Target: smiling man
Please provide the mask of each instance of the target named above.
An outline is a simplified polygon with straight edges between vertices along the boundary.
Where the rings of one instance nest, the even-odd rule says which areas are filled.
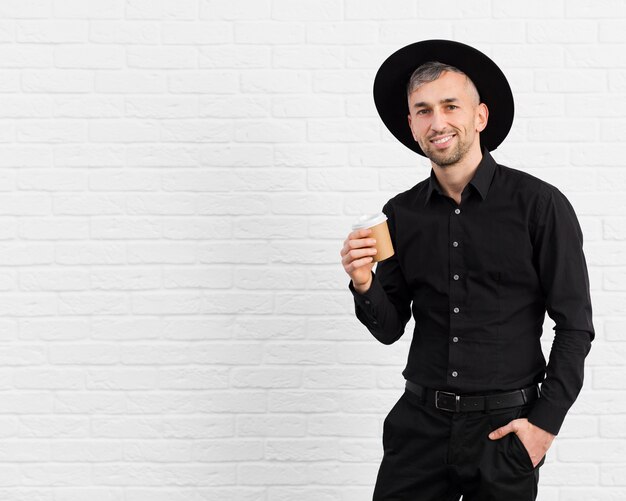
[[[494,62],[476,49],[453,41],[432,40],[412,44],[397,51],[382,64],[374,82],[374,99],[383,122],[401,143],[431,160],[430,177],[388,201],[384,208],[396,254],[373,268],[374,243],[369,230],[351,231],[341,250],[342,263],[349,276],[357,317],[381,343],[391,344],[401,337],[412,313],[416,324],[405,370],[406,390],[383,422],[383,455],[374,492],[374,500],[443,501],[528,501],[536,499],[539,469],[583,383],[584,362],[594,336],[587,269],[582,248],[582,235],[574,210],[560,190],[526,173],[497,164],[490,153],[504,140],[513,122],[513,98],[506,78]],[[555,322],[555,337],[547,364],[540,343],[546,311]]]

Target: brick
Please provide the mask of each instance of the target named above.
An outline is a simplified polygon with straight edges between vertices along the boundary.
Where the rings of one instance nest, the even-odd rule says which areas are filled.
[[[58,307],[61,314],[68,315],[101,314],[105,315],[116,314],[125,314],[129,312],[129,302],[127,297],[121,294],[109,293],[79,293],[66,292],[59,295],[59,303]]]
[[[110,462],[122,460],[122,442],[118,441],[72,440],[62,440],[60,441],[54,441],[50,448],[50,455],[53,461],[66,462]]]
[[[563,69],[561,70],[539,70],[536,72],[535,85],[535,90],[539,92],[562,92],[566,93],[573,92],[577,93],[582,92],[601,92],[607,89],[607,76],[605,71],[596,69],[596,70]]]
[[[532,22],[524,22],[520,20],[500,20],[496,22],[491,18],[485,21],[469,18],[464,15],[462,20],[456,20],[452,21],[452,27],[453,39],[457,40],[461,40],[471,45],[475,43],[489,43],[496,38],[498,45],[503,44],[522,43],[526,42],[528,27]],[[494,38],[489,38],[488,34],[492,34]]]
[[[238,73],[231,71],[232,72],[204,70],[202,71],[191,71],[171,72],[168,78],[168,88],[171,93],[192,93],[196,94],[200,93],[213,94],[232,94],[238,92],[240,85],[239,83],[240,79]]]
[[[38,20],[36,21],[28,20],[16,22],[16,41],[24,43],[83,43],[87,42],[88,24],[86,21],[64,21],[60,20],[50,21]]]
[[[371,94],[372,76],[369,71],[354,69],[345,69],[343,70],[321,70],[317,71],[313,74],[312,85],[314,93],[337,93],[341,94],[364,93]],[[298,92],[308,92],[307,88]]]
[[[29,191],[81,191],[85,189],[87,185],[86,180],[86,173],[74,170],[65,170],[60,168],[58,169],[20,169],[17,180],[17,185],[20,190]]]
[[[108,240],[127,239],[159,239],[162,235],[162,225],[160,221],[153,218],[141,217],[95,217],[91,219],[90,230],[90,234],[92,238]]]
[[[177,440],[152,440],[148,441],[132,440],[126,440],[123,445],[123,457],[126,461],[139,462],[184,462],[191,461],[192,444],[190,442]]]
[[[159,370],[158,377],[159,388],[163,389],[192,390],[200,390],[224,388],[229,386],[228,368],[184,368],[167,368]]]
[[[503,61],[499,64],[507,64],[503,69],[510,82],[517,81],[516,74],[506,68],[517,69],[523,69],[528,68],[533,69],[548,68],[551,70],[546,70],[536,71],[540,76],[543,71],[551,71],[555,72],[564,70],[553,70],[553,68],[562,66],[563,54],[563,47],[549,45],[545,46],[534,46],[522,44],[513,44],[511,45],[500,45],[494,46],[492,53],[492,57],[494,61]],[[555,80],[560,77],[549,75],[548,78]],[[524,91],[524,87],[518,87],[518,91]]]
[[[249,439],[238,439],[234,440],[228,439],[217,439],[215,440],[203,440],[195,441],[192,445],[191,456],[195,461],[208,462],[237,461],[236,462],[263,460],[264,456],[264,444],[262,440]]]
[[[117,194],[107,194],[103,195],[97,194],[88,194],[80,193],[63,195],[55,194],[52,200],[52,210],[54,214],[61,215],[92,215],[96,216],[101,215],[123,214],[125,211],[125,199]]]
[[[614,18],[620,16],[620,17],[626,14],[626,6],[621,2],[617,0],[599,0],[592,6],[586,3],[570,2],[565,3],[565,11],[566,17],[591,19],[596,18]]]
[[[10,265],[24,265],[51,264],[54,258],[54,246],[47,243],[31,243],[28,245],[16,245],[0,244],[0,260],[5,266]]]
[[[102,145],[87,144],[83,145],[55,145],[54,150],[54,155],[55,167],[111,167],[124,165],[125,161],[125,152],[122,146],[114,145]],[[71,171],[76,173],[76,169]]]
[[[125,201],[126,210],[129,215],[189,215],[195,213],[195,197],[184,194],[166,194],[156,193],[154,194],[145,194],[129,196]]]
[[[199,47],[199,53],[198,64],[199,68],[224,68],[228,69],[233,68],[265,68],[271,66],[271,48],[266,46],[244,45],[235,44],[233,45],[221,45],[208,45]]]
[[[611,20],[603,20],[597,22],[598,30],[598,40],[602,43],[622,43],[626,41],[626,35],[622,27],[622,21],[618,19]]]
[[[295,93],[306,93],[311,91],[311,78],[309,72],[302,71],[281,69],[273,70],[258,70],[252,69],[241,73],[241,90],[246,93],[280,94]]]
[[[173,69],[196,68],[196,55],[195,50],[190,47],[168,46],[157,47],[143,46],[130,46],[126,48],[127,65],[131,68],[160,69]]]
[[[152,290],[160,288],[161,284],[161,278],[155,269],[147,268],[143,269],[135,267],[131,269],[117,269],[108,267],[105,269],[92,269],[90,272],[90,282],[92,290]]]
[[[579,46],[567,48],[565,53],[566,57],[565,59],[566,65],[578,68],[613,68],[626,66],[626,64],[614,56],[620,53],[622,45],[618,44],[611,45],[606,43],[601,50],[591,50],[586,46]],[[600,74],[599,70],[594,71]],[[597,90],[604,90],[603,87]]]
[[[228,218],[210,217],[205,217],[195,218],[189,217],[179,218],[181,217],[167,218],[162,221],[163,233],[164,238],[176,240],[183,240],[187,239],[194,240],[220,239],[231,238],[233,234],[230,221]]]
[[[378,42],[378,38],[377,34],[379,23],[363,21],[364,22],[318,22],[309,24],[306,28],[306,39],[307,43],[328,45],[328,44],[345,46],[355,44],[359,45],[364,44],[374,44]]]
[[[98,97],[76,96],[70,98],[62,97],[55,97],[53,112],[55,117],[76,118],[80,118],[84,117],[93,118],[117,118],[124,115],[124,104],[121,98],[115,97],[106,97],[102,98]]]
[[[21,142],[52,143],[75,142],[86,142],[87,132],[86,124],[82,121],[55,119],[53,127],[51,120],[37,121],[30,121],[22,120],[17,126],[17,139]]]
[[[137,120],[111,120],[92,120],[89,124],[89,140],[98,143],[121,143],[144,142],[158,142],[160,138],[159,124],[154,122]]]
[[[86,320],[70,319],[55,319],[53,322],[48,319],[43,320],[31,319],[22,322],[19,331],[19,338],[23,340],[70,340],[85,339],[89,329],[89,324]]]
[[[127,257],[129,263],[145,264],[166,263],[177,264],[190,263],[194,263],[196,258],[196,252],[195,245],[182,242],[153,244],[155,243],[139,243],[128,244],[127,249]]]
[[[360,1],[352,0],[347,0],[345,4],[345,11],[344,15],[346,20],[361,19],[396,19],[417,18],[417,5],[396,0],[391,1],[384,5],[373,0],[364,0]],[[426,9],[420,5],[420,17],[427,16]]]
[[[90,174],[88,183],[90,190],[95,191],[156,191],[160,188],[161,180],[160,172],[143,169],[126,169],[122,170],[104,169],[98,169]]]
[[[85,386],[88,390],[146,390],[155,389],[159,378],[158,372],[154,369],[105,368],[103,369],[97,368],[91,368],[87,370]]]
[[[522,4],[508,1],[502,2],[497,2],[492,5],[492,15],[496,18],[513,18],[517,17],[524,18],[559,18],[563,17],[564,11],[564,0],[556,0],[547,4],[539,0],[530,0]]]
[[[121,264],[126,262],[126,253],[125,246],[119,243],[71,243],[57,244],[55,247],[55,263],[67,265]]]
[[[59,68],[67,68],[74,69],[78,68],[97,69],[103,69],[122,68],[124,65],[124,52],[123,48],[113,47],[103,47],[65,46],[61,45],[54,48],[54,64]]]
[[[47,96],[42,97],[38,96],[30,96],[26,97],[14,96],[10,98],[0,98],[0,106],[2,106],[2,116],[5,118],[24,118],[28,117],[33,118],[49,118],[53,116],[53,102],[51,98]]]
[[[275,117],[286,118],[295,117],[302,118],[325,117],[337,117],[345,115],[345,110],[344,101],[334,96],[317,96],[307,99],[300,97],[281,96],[272,99],[272,115]]]
[[[5,18],[43,18],[50,17],[52,12],[51,8],[52,4],[50,0],[34,0],[27,2],[21,2],[18,0],[10,0],[5,2],[4,1],[0,9],[0,17]]]
[[[89,223],[87,219],[67,218],[22,218],[18,232],[20,237],[26,240],[76,240],[88,238],[89,232]]]
[[[266,238],[270,239],[279,238],[307,238],[307,232],[306,223],[299,219],[293,218],[282,218],[272,217],[271,219],[259,217],[243,217],[237,219],[234,224],[233,231],[233,236],[238,239],[261,239]]]
[[[104,317],[93,319],[91,327],[91,334],[94,339],[101,340],[119,340],[152,339],[159,338],[165,330],[160,319],[145,317],[144,318],[130,317],[126,318],[122,317]]]
[[[238,44],[297,44],[304,43],[305,39],[305,34],[304,25],[291,22],[287,23],[268,21],[257,21],[253,22],[243,21],[236,21],[234,24],[234,42]]]
[[[110,2],[102,3],[97,0],[53,0],[53,12],[55,17],[62,18],[78,18],[117,19],[122,18],[124,14],[124,0],[114,0]]]
[[[274,156],[273,165],[276,167],[309,167],[313,166],[322,167],[337,167],[346,165],[348,156],[347,151],[347,145],[342,145],[326,144],[322,145],[318,144],[276,144],[274,147]]]
[[[101,44],[133,44],[148,45],[159,44],[161,41],[161,34],[159,24],[155,22],[143,21],[113,21],[109,20],[101,21],[92,21],[89,24],[89,41]]]
[[[345,56],[343,48],[334,46],[329,47],[318,45],[307,47],[278,47],[274,48],[272,56],[273,62],[273,66],[277,68],[291,68],[298,69],[300,68],[313,69],[343,68]]]
[[[223,120],[216,120],[205,119],[201,120],[169,120],[160,124],[160,139],[164,142],[173,142],[177,143],[184,142],[196,142],[200,143],[213,142],[226,142],[231,140],[233,136],[233,129],[232,125]]]
[[[201,0],[200,5],[200,19],[207,19],[243,20],[247,19],[251,20],[266,19],[270,17],[271,8],[269,0],[241,0],[237,2],[232,2],[228,0]]]
[[[169,22],[161,24],[161,35],[163,44],[180,45],[192,45],[221,44],[229,42],[233,43],[233,32],[232,23],[224,22],[196,22],[192,23],[186,22]]]
[[[531,43],[539,43],[543,44],[558,43],[572,44],[595,43],[598,38],[598,27],[596,22],[590,21],[565,21],[561,20],[539,21],[532,20],[527,22],[527,40]],[[577,49],[586,49],[577,45]],[[569,54],[571,49],[566,50]]]
[[[306,124],[299,120],[283,120],[279,121],[250,121],[246,124],[239,127],[234,131],[235,141],[245,143],[249,142],[260,143],[296,143],[305,141],[306,133]]]
[[[373,370],[361,368],[340,368],[329,367],[325,368],[308,369],[305,371],[303,384],[305,388],[322,389],[343,389],[370,388],[375,386],[374,374]]]
[[[235,337],[239,339],[301,339],[305,338],[305,326],[300,318],[291,319],[287,317],[252,317],[238,316],[233,328]]]
[[[279,149],[282,145],[251,145],[239,144],[233,147],[232,145],[220,145],[216,144],[211,146],[202,145],[200,148],[200,162],[208,167],[265,167],[273,165],[273,148]],[[240,178],[246,178],[258,172],[254,170],[241,171],[241,175],[232,180],[241,183]],[[284,169],[275,172],[281,173],[280,178],[286,177],[291,173],[293,178],[293,169],[289,170]],[[223,170],[218,172],[220,178],[228,172]],[[287,165],[277,164],[276,167],[287,167]],[[260,176],[257,176],[256,182],[260,181]],[[299,176],[304,180],[304,173]]]
[[[95,74],[95,81],[93,78],[89,81],[95,83],[94,87],[98,92],[131,94],[135,93],[148,94],[164,92],[167,86],[167,79],[166,75],[159,71],[139,70],[118,70],[114,71],[106,70],[98,70]]]
[[[196,98],[182,96],[173,98],[163,97],[135,97],[125,99],[126,116],[138,118],[194,118],[198,116],[198,102]]]
[[[581,142],[591,142],[597,140],[598,136],[598,127],[590,124],[588,120],[562,119],[550,119],[542,118],[528,121],[528,140],[541,142],[545,141],[551,143],[564,141]]]
[[[91,419],[92,437],[97,438],[120,439],[125,438],[160,438],[163,433],[163,423],[161,418],[149,417],[124,417],[108,416],[106,417],[95,417]]]
[[[228,170],[214,169],[209,171],[179,172],[175,174],[164,174],[163,181],[163,190],[168,191],[224,191],[228,192],[235,191],[271,191],[296,191],[305,186],[305,172],[292,169],[260,169],[232,168]]]
[[[128,411],[123,393],[115,391],[66,391],[59,391],[54,393],[54,412],[57,414],[102,414],[106,415],[117,414],[123,414]]]

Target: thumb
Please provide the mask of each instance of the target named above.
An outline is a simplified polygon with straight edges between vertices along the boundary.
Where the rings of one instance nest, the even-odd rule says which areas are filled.
[[[492,440],[497,440],[502,438],[508,434],[510,433],[514,433],[515,431],[513,424],[513,422],[509,422],[508,424],[493,431],[489,434],[489,438]]]

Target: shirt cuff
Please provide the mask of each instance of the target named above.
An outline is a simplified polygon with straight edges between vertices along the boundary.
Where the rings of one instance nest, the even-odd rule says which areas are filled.
[[[568,410],[552,405],[546,399],[538,398],[528,416],[528,420],[534,425],[554,435],[558,435]]]

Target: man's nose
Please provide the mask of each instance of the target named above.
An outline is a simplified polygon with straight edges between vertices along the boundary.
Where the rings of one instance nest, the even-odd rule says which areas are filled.
[[[432,130],[438,132],[445,130],[447,125],[445,114],[438,110],[434,110],[431,116],[432,116],[431,124],[430,125]]]

